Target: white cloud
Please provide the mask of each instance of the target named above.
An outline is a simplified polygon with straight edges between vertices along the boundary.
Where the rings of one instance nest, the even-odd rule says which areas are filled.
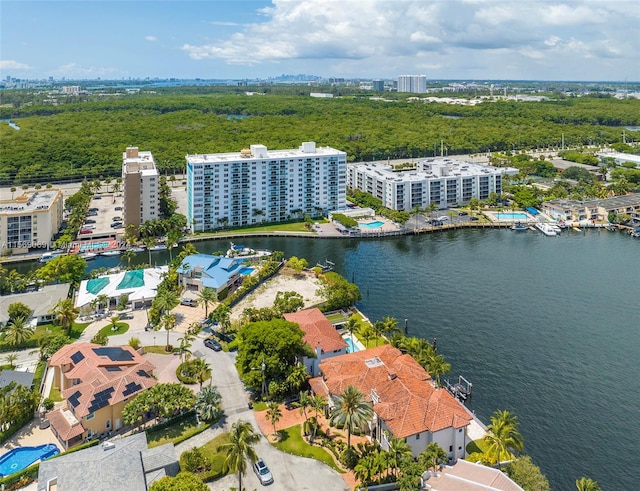
[[[433,68],[434,76],[468,76],[473,66],[486,67],[500,65],[513,68],[513,77],[545,77],[537,68],[558,65],[559,71],[567,66],[560,55],[590,58],[589,70],[597,74],[597,59],[607,58],[607,66],[617,62],[622,70],[628,70],[629,64],[638,61],[640,42],[637,32],[640,10],[634,3],[624,0],[597,2],[589,0],[540,0],[536,1],[468,0],[429,1],[420,0],[272,0],[272,5],[260,10],[263,20],[238,26],[238,31],[232,35],[199,44],[185,43],[181,48],[193,60],[221,60],[232,65],[284,64],[316,68],[320,59],[322,69],[314,71],[339,70],[341,74],[376,73],[380,76],[391,76],[427,65]],[[590,76],[574,73],[572,77]],[[215,25],[233,24],[210,22]],[[209,36],[221,35],[212,31]]]
[[[144,39],[147,41],[152,42],[158,41],[157,40],[157,38],[155,36],[149,35],[147,37],[146,35]]]
[[[0,70],[30,70],[33,68],[27,64],[19,62],[12,60],[0,60]]]
[[[57,67],[51,71],[52,75],[59,77],[86,79],[102,78],[117,75],[115,74],[121,75],[117,69],[109,67],[91,66],[83,66],[73,62]]]

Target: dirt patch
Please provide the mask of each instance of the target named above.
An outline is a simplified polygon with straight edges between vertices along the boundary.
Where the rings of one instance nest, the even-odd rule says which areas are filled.
[[[231,320],[238,320],[246,308],[255,308],[272,307],[278,291],[294,291],[303,296],[305,308],[315,305],[323,301],[323,298],[317,293],[321,286],[319,281],[313,273],[305,272],[299,274],[295,274],[285,271],[271,278],[262,284],[232,308]]]

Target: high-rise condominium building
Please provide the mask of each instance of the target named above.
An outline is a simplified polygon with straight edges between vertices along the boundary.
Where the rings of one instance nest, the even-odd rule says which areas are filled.
[[[426,75],[401,75],[398,77],[397,90],[398,92],[415,93],[426,93]]]
[[[132,224],[137,227],[148,220],[159,218],[159,174],[156,168],[153,156],[150,151],[139,151],[138,147],[128,147],[123,154],[123,163],[122,172],[124,203],[123,217],[125,226]]]
[[[57,189],[46,189],[23,194],[9,200],[0,200],[0,255],[10,250],[14,253],[23,253],[36,248],[47,249],[52,247],[52,238],[59,231],[63,218],[63,192]]]
[[[467,204],[473,197],[482,200],[487,199],[492,191],[498,194],[502,193],[502,175],[516,175],[519,171],[514,168],[488,166],[442,158],[430,158],[417,162],[417,170],[394,172],[391,166],[378,163],[356,163],[347,165],[347,183],[348,187],[369,193],[382,201],[383,206],[397,210],[409,211],[418,206],[424,209],[435,203],[440,209]]]
[[[192,229],[198,231],[224,226],[240,226],[263,222],[277,222],[305,215],[319,216],[330,211],[346,209],[346,153],[329,147],[316,147],[315,142],[304,142],[298,149],[282,150],[268,150],[266,146],[257,144],[238,152],[187,156],[187,218]]]

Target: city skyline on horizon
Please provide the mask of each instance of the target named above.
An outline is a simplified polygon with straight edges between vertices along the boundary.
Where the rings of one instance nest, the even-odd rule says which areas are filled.
[[[277,78],[284,74],[317,74],[322,78],[397,80],[401,74],[425,74],[428,80],[640,82],[640,37],[636,28],[640,20],[640,4],[625,0],[607,2],[591,0],[553,2],[546,0],[508,3],[498,0],[413,1],[351,0],[323,2],[320,10],[318,0],[168,1],[139,1],[81,2],[73,0],[49,2],[2,0],[0,78],[74,80],[136,80],[153,79],[252,80]]]

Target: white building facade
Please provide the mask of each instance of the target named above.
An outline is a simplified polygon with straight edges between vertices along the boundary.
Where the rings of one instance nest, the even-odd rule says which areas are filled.
[[[194,231],[209,230],[222,226],[241,226],[264,222],[278,222],[305,215],[319,216],[334,210],[346,209],[346,153],[329,147],[316,147],[315,142],[304,142],[298,149],[284,150],[269,150],[263,145],[253,145],[248,149],[233,153],[187,155],[187,214],[188,222]]]
[[[426,93],[426,75],[399,75],[397,83],[397,92],[414,93]]]
[[[483,201],[488,198],[490,193],[500,194],[502,190],[502,175],[516,175],[519,171],[514,168],[488,166],[442,158],[431,158],[417,162],[416,170],[394,172],[391,166],[378,163],[356,163],[347,165],[347,186],[370,194],[382,201],[383,206],[400,211],[409,211],[418,206],[424,209],[434,203],[441,209],[467,204],[473,197]]]
[[[139,151],[138,147],[128,147],[123,154],[122,176],[123,184],[124,207],[123,214],[125,227],[132,224],[137,227],[148,220],[157,219],[159,215],[159,174],[152,153],[148,151]]]
[[[9,250],[15,253],[22,253],[27,252],[31,249],[47,249],[52,248],[52,239],[59,230],[63,220],[63,192],[58,189],[46,189],[23,194],[9,200],[0,200],[0,254],[4,254]]]

